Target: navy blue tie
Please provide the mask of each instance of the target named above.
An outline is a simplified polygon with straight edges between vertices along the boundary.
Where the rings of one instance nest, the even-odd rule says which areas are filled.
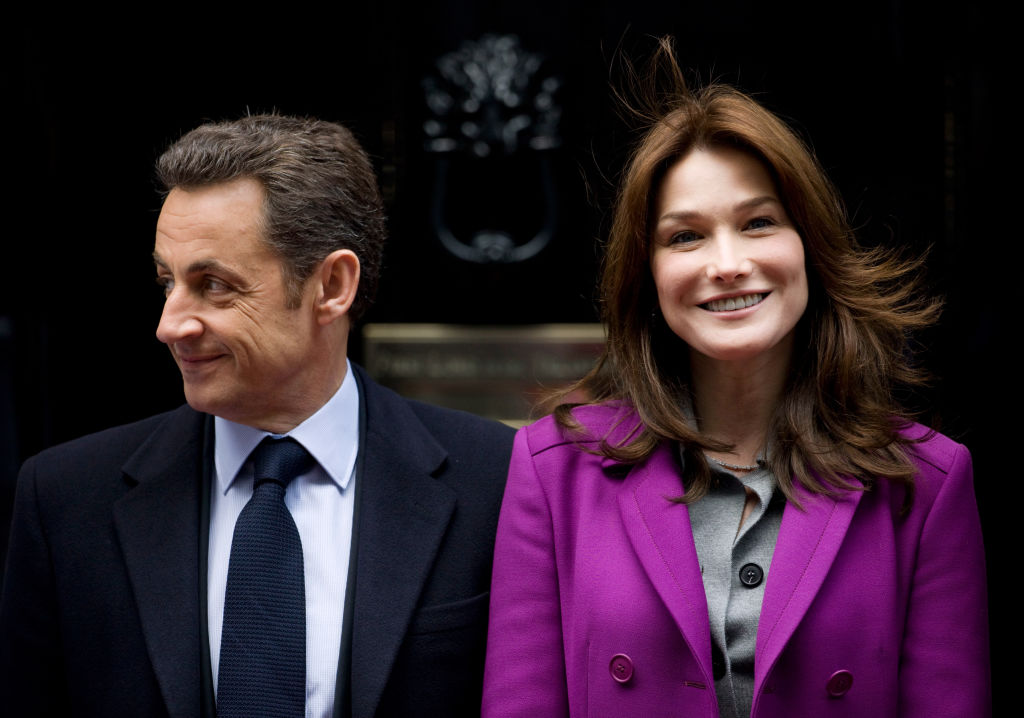
[[[303,718],[305,714],[305,661],[306,637],[303,559],[300,537],[293,519],[283,499],[289,482],[312,467],[314,460],[298,442],[290,438],[276,440],[267,437],[253,450],[254,494],[240,514],[235,526],[229,562],[217,689],[217,718],[289,717]]]

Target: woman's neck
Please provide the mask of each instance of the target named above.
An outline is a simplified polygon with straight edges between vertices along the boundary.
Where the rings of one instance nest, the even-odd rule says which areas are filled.
[[[718,458],[738,464],[754,464],[765,444],[769,425],[784,390],[789,369],[789,356],[775,353],[749,361],[733,362],[716,360],[694,353],[691,357],[691,376],[694,400],[694,408],[700,431],[711,438],[733,445],[734,451],[728,454],[710,453]]]

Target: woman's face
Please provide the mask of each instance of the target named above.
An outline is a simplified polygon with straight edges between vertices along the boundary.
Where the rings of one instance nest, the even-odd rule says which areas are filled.
[[[662,314],[669,327],[694,351],[712,360],[729,361],[778,358],[788,360],[794,329],[808,305],[808,288],[802,240],[788,218],[772,180],[762,163],[748,154],[728,147],[691,150],[667,172],[658,191],[650,264]]]

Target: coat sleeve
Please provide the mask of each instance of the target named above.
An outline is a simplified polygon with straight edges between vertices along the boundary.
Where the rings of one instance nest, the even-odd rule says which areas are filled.
[[[64,666],[56,601],[55,577],[38,501],[33,459],[23,465],[18,481],[0,612],[0,704],[13,715],[54,716],[69,714],[65,689]]]
[[[904,717],[967,716],[987,716],[991,714],[990,669],[985,563],[979,517],[974,494],[971,458],[965,447],[957,445],[948,473],[938,488],[923,526],[913,571],[900,662],[900,698],[899,715]],[[929,491],[928,487],[919,485],[918,491]]]
[[[522,716],[551,718],[568,715],[568,706],[559,583],[551,508],[540,481],[529,445],[528,433],[524,428],[516,437],[496,538],[483,700],[483,718]]]

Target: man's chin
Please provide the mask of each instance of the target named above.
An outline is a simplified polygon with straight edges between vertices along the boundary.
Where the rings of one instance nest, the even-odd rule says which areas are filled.
[[[203,390],[196,387],[191,387],[187,381],[184,387],[185,399],[191,408],[199,412],[217,415],[221,415],[218,410],[223,410],[224,406],[223,400],[219,400],[208,391]]]

